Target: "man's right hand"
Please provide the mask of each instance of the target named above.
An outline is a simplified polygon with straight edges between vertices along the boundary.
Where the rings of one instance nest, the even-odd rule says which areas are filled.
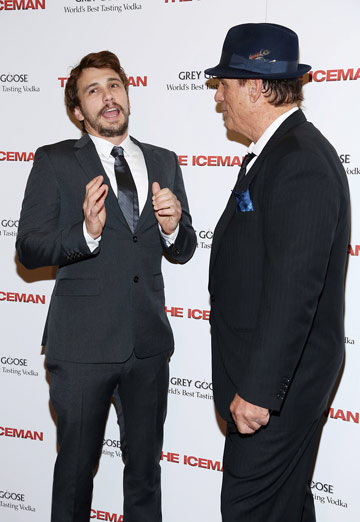
[[[86,193],[83,208],[86,228],[88,233],[93,239],[97,239],[102,233],[103,228],[105,224],[106,218],[105,200],[107,196],[109,187],[105,184],[103,184],[104,177],[100,175],[90,181],[86,186]]]
[[[260,428],[268,424],[270,417],[270,413],[268,409],[250,403],[243,399],[236,393],[233,400],[230,405],[230,411],[237,428],[240,433],[245,434],[252,434]]]

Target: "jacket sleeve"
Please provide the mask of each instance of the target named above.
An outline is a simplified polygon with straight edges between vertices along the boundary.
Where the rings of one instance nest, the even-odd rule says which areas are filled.
[[[54,167],[45,148],[41,148],[36,151],[33,166],[27,184],[20,217],[16,247],[19,260],[27,268],[31,269],[43,266],[60,265],[65,265],[98,254],[99,248],[91,253],[86,243],[83,233],[83,220],[62,228],[60,224],[61,194]]]
[[[175,176],[173,192],[181,203],[182,215],[179,225],[179,231],[177,236],[175,242],[167,247],[164,243],[164,251],[169,258],[180,263],[186,263],[192,256],[196,248],[197,241],[195,232],[192,226],[192,222],[185,190],[182,174],[176,155],[173,152],[175,163]]]

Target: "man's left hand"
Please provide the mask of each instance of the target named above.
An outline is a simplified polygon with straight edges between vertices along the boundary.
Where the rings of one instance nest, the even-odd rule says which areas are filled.
[[[158,182],[154,182],[152,185],[153,201],[153,206],[156,218],[160,225],[163,232],[168,235],[172,234],[176,229],[181,217],[182,211],[180,202],[174,194],[167,188],[161,189]]]
[[[234,398],[230,405],[230,411],[239,432],[243,434],[252,434],[261,427],[267,425],[270,418],[270,414],[268,409],[255,405],[244,400],[237,394],[235,394]]]

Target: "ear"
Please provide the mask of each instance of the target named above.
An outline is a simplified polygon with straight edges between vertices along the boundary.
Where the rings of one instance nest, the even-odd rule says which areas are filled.
[[[263,84],[262,83],[262,79],[249,79],[248,82],[249,96],[252,103],[256,103],[260,97],[261,96]]]
[[[80,107],[76,106],[73,112],[73,113],[75,117],[78,121],[83,121],[84,119],[84,117],[81,111]]]

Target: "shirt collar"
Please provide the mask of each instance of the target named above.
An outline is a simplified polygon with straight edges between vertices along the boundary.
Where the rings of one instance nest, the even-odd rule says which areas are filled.
[[[89,134],[89,136],[93,142],[97,151],[99,155],[107,159],[112,158],[111,153],[114,146],[111,142],[104,138],[99,137]],[[136,146],[131,139],[128,134],[127,137],[122,141],[120,145],[124,150],[124,156],[126,157],[131,156],[134,152]]]
[[[274,133],[287,118],[296,111],[298,110],[298,107],[295,107],[284,113],[271,123],[270,125],[265,131],[260,138],[256,143],[252,142],[248,148],[248,152],[252,152],[257,156],[259,156],[265,146]]]

